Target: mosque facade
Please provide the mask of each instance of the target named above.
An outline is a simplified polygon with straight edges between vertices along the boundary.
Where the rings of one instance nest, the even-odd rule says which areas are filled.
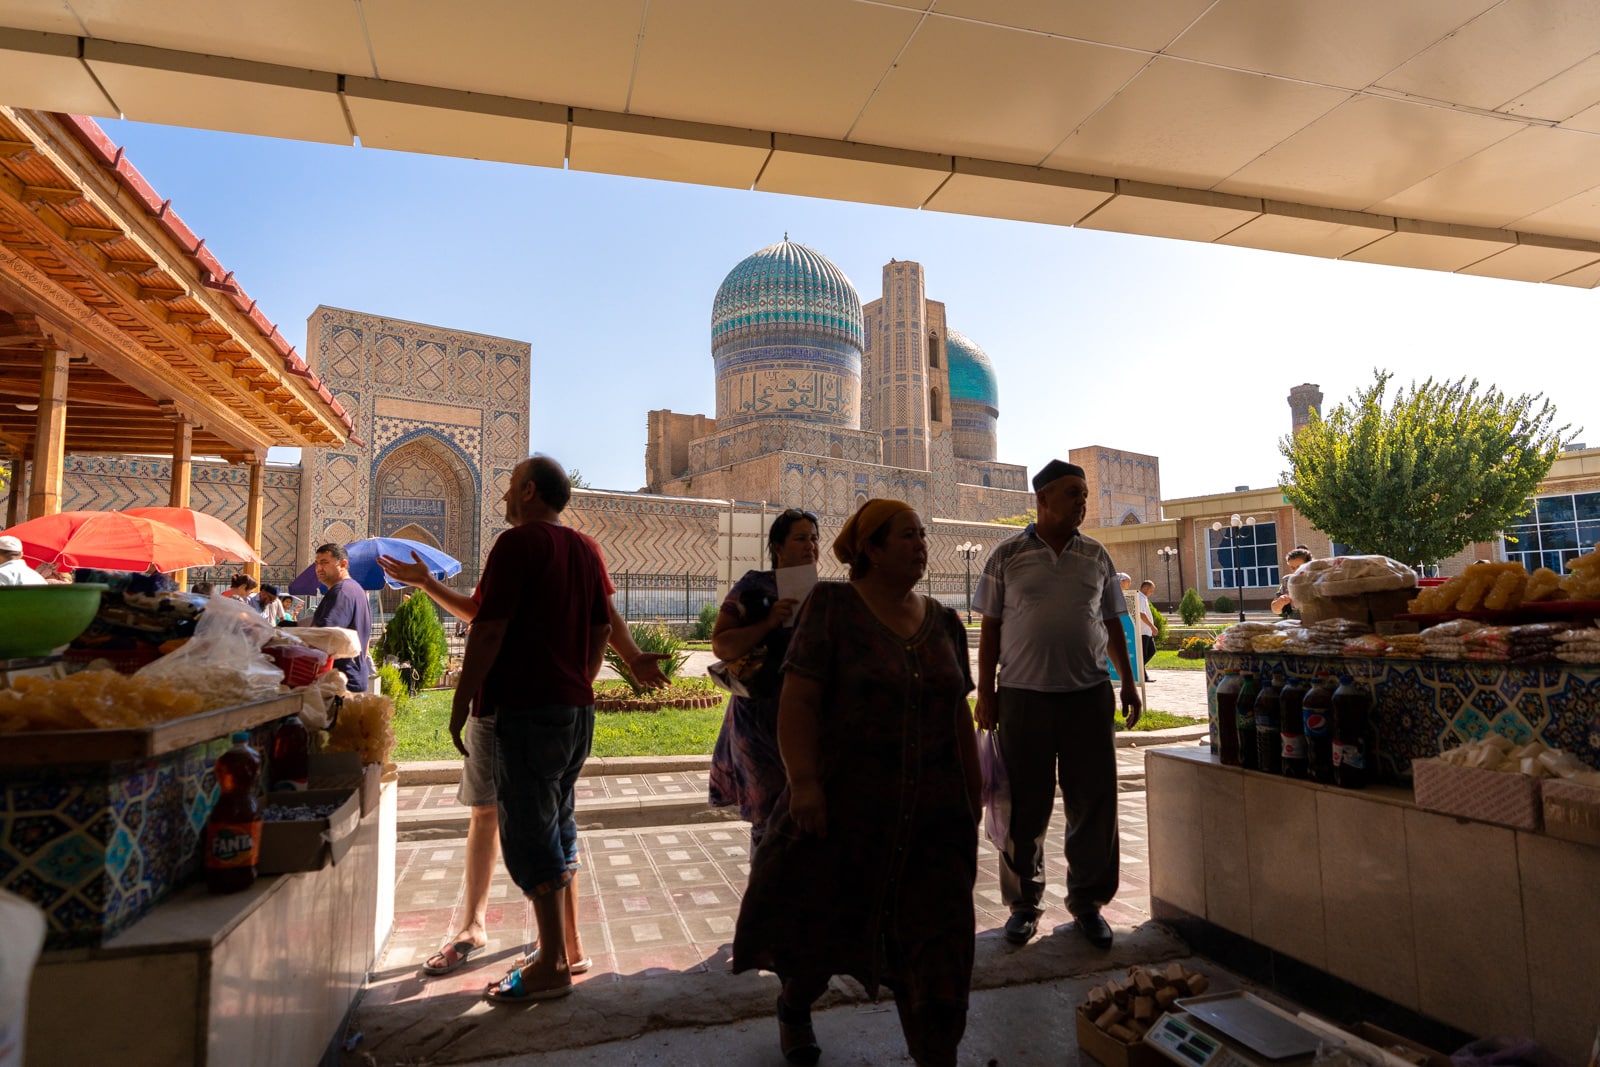
[[[787,239],[751,254],[731,270],[714,296],[711,318],[711,352],[715,376],[715,416],[652,410],[647,418],[646,492],[663,496],[725,499],[816,511],[826,527],[837,526],[867,497],[891,497],[912,504],[927,518],[985,522],[1022,513],[1032,504],[1025,467],[998,462],[999,389],[994,367],[981,347],[947,325],[945,304],[928,298],[924,270],[919,263],[895,260],[883,266],[881,298],[863,305],[852,282],[824,254]]]

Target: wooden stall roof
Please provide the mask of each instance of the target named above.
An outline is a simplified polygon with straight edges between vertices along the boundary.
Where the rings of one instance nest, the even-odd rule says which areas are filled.
[[[44,350],[65,348],[71,355],[65,450],[72,452],[170,452],[178,418],[193,425],[193,452],[237,459],[262,455],[268,446],[312,447],[342,444],[352,436],[353,420],[235,279],[92,119],[0,107],[0,440],[16,449],[32,448]]]

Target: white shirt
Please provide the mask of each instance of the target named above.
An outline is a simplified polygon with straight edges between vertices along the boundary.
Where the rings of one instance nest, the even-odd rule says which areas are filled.
[[[0,586],[28,586],[49,584],[34,570],[22,558],[15,558],[0,564]]]
[[[1155,636],[1155,632],[1145,618],[1149,618],[1153,624],[1153,616],[1148,598],[1140,589],[1137,593],[1135,619],[1137,626],[1137,632],[1140,637],[1147,636]]]

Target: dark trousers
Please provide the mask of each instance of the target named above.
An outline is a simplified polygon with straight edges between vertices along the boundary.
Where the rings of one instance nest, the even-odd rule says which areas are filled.
[[[1066,811],[1067,909],[1074,914],[1097,909],[1115,896],[1119,883],[1119,851],[1113,690],[1109,681],[1089,689],[1067,693],[1049,693],[1004,687],[999,688],[999,740],[1011,788],[1010,843],[1001,856],[999,875],[1001,894],[1011,911],[1037,913],[1043,910],[1045,841],[1058,777]]]
[[[1154,636],[1146,634],[1142,636],[1141,641],[1143,657],[1140,664],[1146,664],[1153,658],[1157,651],[1156,644],[1156,640]]]

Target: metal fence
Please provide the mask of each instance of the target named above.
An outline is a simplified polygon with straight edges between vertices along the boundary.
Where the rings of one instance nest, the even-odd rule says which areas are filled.
[[[622,572],[611,576],[616,589],[613,601],[622,617],[629,621],[649,621],[687,625],[697,621],[705,605],[719,606],[726,592],[724,585],[717,577],[707,575]]]

